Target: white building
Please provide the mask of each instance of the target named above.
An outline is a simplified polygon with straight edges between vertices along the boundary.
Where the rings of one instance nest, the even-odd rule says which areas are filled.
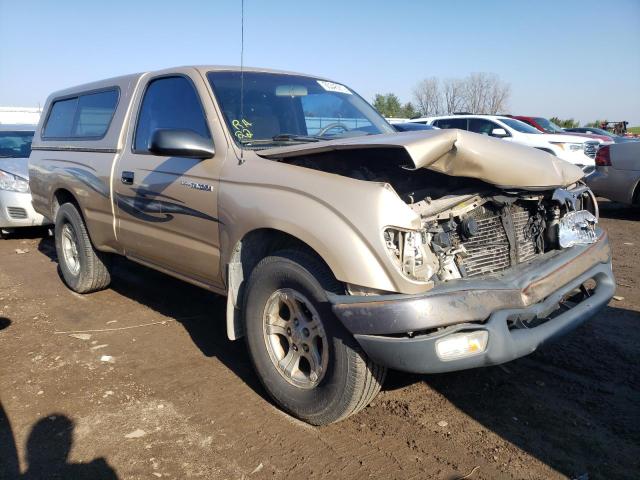
[[[40,118],[42,111],[42,109],[38,107],[0,107],[0,124],[37,124]]]

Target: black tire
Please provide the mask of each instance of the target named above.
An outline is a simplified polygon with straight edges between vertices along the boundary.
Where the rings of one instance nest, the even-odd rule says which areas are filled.
[[[55,229],[54,233],[56,250],[61,273],[65,283],[72,290],[78,293],[89,293],[104,289],[110,284],[110,275],[108,265],[109,255],[96,251],[92,244],[82,217],[75,205],[71,203],[64,203],[58,210],[55,221]],[[63,251],[63,234],[68,230],[74,238],[75,247],[77,255],[77,261],[75,265]]]
[[[326,296],[326,291],[340,292],[341,287],[326,266],[313,256],[300,251],[286,250],[265,258],[256,266],[249,277],[243,309],[247,345],[253,364],[266,391],[281,408],[295,417],[314,425],[324,425],[341,420],[357,412],[370,403],[380,390],[387,369],[370,361],[352,336],[335,317]],[[279,370],[268,347],[263,318],[270,298],[282,290],[298,292],[308,300],[317,313],[325,333],[328,356],[326,366],[317,384],[311,387],[305,388],[292,384]]]

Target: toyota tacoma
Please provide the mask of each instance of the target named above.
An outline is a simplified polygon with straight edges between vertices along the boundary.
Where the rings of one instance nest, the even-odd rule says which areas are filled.
[[[250,357],[266,392],[287,412],[316,426],[335,422],[364,408],[379,393],[387,368],[420,373],[446,372],[503,363],[533,352],[543,344],[581,324],[607,303],[615,291],[607,235],[598,225],[598,206],[578,167],[538,150],[458,129],[396,132],[367,102],[344,84],[306,75],[260,69],[196,66],[122,76],[52,93],[33,140],[29,179],[35,210],[55,221],[55,243],[62,278],[73,292],[90,293],[109,286],[111,257],[120,255],[227,297],[226,327],[229,339],[245,337]]]

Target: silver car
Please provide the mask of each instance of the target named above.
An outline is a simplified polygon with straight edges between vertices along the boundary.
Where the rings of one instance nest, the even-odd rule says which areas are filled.
[[[632,205],[640,205],[640,142],[629,142],[625,143],[618,143],[601,147],[598,152],[595,160],[596,166],[596,171],[586,179],[588,184],[597,195],[622,203]]]
[[[3,235],[18,227],[40,226],[50,223],[46,218],[36,212],[32,207],[31,196],[28,179],[28,160],[31,150],[31,144],[36,125],[0,125],[0,234]]]

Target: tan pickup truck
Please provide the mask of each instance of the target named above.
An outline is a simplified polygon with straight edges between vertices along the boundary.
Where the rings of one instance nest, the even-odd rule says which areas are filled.
[[[597,205],[578,168],[541,151],[454,129],[398,133],[363,99],[343,84],[305,75],[259,69],[195,66],[129,75],[56,92],[50,96],[34,138],[30,160],[30,184],[35,210],[55,221],[55,242],[62,275],[69,288],[82,294],[108,287],[110,257],[118,254],[227,297],[227,331],[230,339],[246,337],[249,354],[264,388],[284,410],[314,425],[331,423],[363,409],[379,391],[387,368],[420,373],[444,372],[502,363],[531,353],[543,343],[576,327],[608,302],[615,290],[607,236],[597,225]]]

